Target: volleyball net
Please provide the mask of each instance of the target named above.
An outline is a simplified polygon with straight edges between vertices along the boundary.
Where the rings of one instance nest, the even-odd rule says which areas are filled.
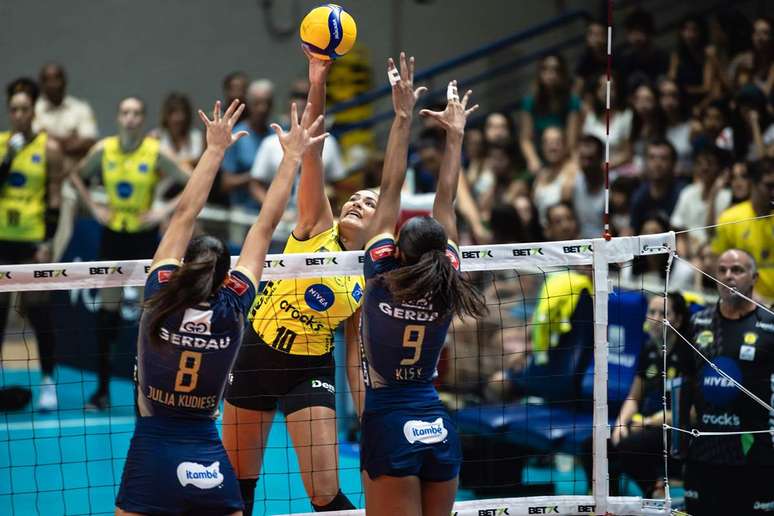
[[[649,295],[664,296],[669,284],[654,293],[641,286],[625,288],[622,272],[634,261],[661,255],[667,264],[675,250],[674,233],[619,238],[462,247],[462,265],[485,294],[490,314],[481,320],[454,320],[439,366],[438,391],[459,428],[464,456],[456,514],[669,514],[673,507],[666,468],[666,428],[657,428],[664,436],[648,455],[664,463],[661,499],[645,499],[631,478],[630,496],[611,496],[611,463],[643,459],[621,453],[608,457],[608,441],[619,410],[629,394],[646,336],[643,330]],[[1,382],[6,405],[0,417],[0,514],[111,514],[136,416],[132,378],[140,304],[139,286],[144,284],[150,260],[114,262],[87,262],[0,266],[0,290],[13,309],[5,336]],[[299,472],[292,443],[278,415],[267,444],[253,514],[305,513],[311,509]],[[269,255],[266,260],[262,281],[362,274],[363,252]],[[337,410],[340,486],[357,506],[364,507],[358,460],[357,421],[346,389],[343,358],[337,361]],[[97,387],[101,355],[96,340],[98,316],[113,302],[114,335],[108,357],[112,373],[109,406],[95,412],[83,408]],[[56,345],[56,369],[50,381],[42,373],[37,341],[46,329],[33,327],[40,322],[28,315],[35,302],[47,308]],[[40,412],[39,400],[52,382],[57,396],[56,406]],[[118,301],[103,299],[108,288],[124,292]],[[32,401],[25,404],[24,390],[32,391]]]

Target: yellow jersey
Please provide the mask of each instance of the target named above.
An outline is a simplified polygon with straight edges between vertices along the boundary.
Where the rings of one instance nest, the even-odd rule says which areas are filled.
[[[718,255],[729,249],[735,248],[743,250],[751,254],[756,261],[759,275],[755,290],[768,301],[774,301],[774,217],[765,218],[740,222],[735,222],[758,217],[750,200],[731,207],[722,212],[718,218],[718,226],[715,238],[712,243],[712,251]]]
[[[317,356],[329,353],[333,350],[334,333],[339,324],[351,316],[360,307],[364,293],[364,279],[362,275],[350,276],[336,276],[316,278],[298,278],[269,281],[254,303],[250,315],[250,320],[255,333],[268,345],[282,352],[298,355]],[[291,234],[284,249],[285,253],[336,252],[344,250],[339,240],[339,229],[337,224],[330,229],[303,241],[299,241]]]
[[[573,271],[559,271],[548,273],[540,293],[533,317],[532,342],[533,351],[537,353],[544,353],[558,344],[561,336],[568,333],[572,330],[571,319],[580,299],[581,294],[585,291],[591,296],[594,292],[591,278],[583,274]]]
[[[45,239],[45,220],[47,185],[46,155],[47,135],[42,132],[36,135],[34,139],[25,145],[12,160],[10,172],[4,184],[0,186],[0,240],[22,242],[39,242]],[[8,150],[8,144],[11,132],[1,132],[0,137],[0,161],[3,160]]]
[[[146,137],[137,149],[127,154],[122,150],[117,135],[103,139],[103,151],[101,167],[103,180],[112,216],[107,227],[115,232],[135,233],[143,229],[141,223],[141,216],[149,211],[153,202],[155,190],[160,178],[157,168],[160,144],[157,139]]]

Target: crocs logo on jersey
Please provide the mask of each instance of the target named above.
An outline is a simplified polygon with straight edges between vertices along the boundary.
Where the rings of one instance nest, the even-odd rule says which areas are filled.
[[[132,196],[133,191],[133,187],[131,183],[125,182],[119,182],[116,186],[116,192],[119,198],[123,199],[127,199]]]
[[[324,328],[324,324],[316,321],[314,315],[307,315],[305,314],[289,302],[283,299],[280,303],[280,308],[290,315],[292,318],[297,320],[308,327],[310,329],[315,332],[319,332]]]
[[[720,407],[724,407],[729,405],[738,397],[739,391],[733,382],[742,383],[742,374],[740,369],[735,360],[727,357],[717,357],[711,360],[715,366],[726,374],[729,378],[724,376],[719,373],[709,365],[705,365],[700,372],[702,394],[707,401],[711,404]]]
[[[7,184],[10,186],[19,188],[24,186],[27,181],[26,175],[22,173],[18,172],[11,172],[7,179]]]
[[[304,298],[307,305],[318,312],[322,312],[327,310],[334,304],[335,298],[334,292],[327,286],[323,284],[315,284],[308,287],[305,292]]]
[[[211,326],[213,311],[209,310],[206,311],[190,308],[185,311],[179,330],[180,332],[192,333],[202,335],[211,335]]]
[[[440,417],[432,422],[428,422],[416,420],[410,420],[405,423],[403,429],[405,437],[409,443],[420,442],[427,444],[432,444],[442,442],[448,435],[448,431],[444,426],[443,419]]]
[[[216,461],[209,466],[205,466],[201,464],[192,462],[183,462],[178,465],[177,470],[177,476],[180,484],[184,487],[190,484],[201,489],[211,489],[223,484],[224,478],[219,469],[219,462]]]

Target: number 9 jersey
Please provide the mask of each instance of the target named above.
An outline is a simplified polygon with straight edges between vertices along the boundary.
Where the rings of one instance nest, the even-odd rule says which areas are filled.
[[[240,348],[249,309],[256,294],[256,283],[250,272],[238,267],[230,273],[223,285],[212,297],[203,303],[170,316],[161,324],[160,337],[165,344],[164,348],[158,349],[150,342],[147,311],[141,318],[138,345],[138,408],[141,416],[159,416],[216,419],[226,383]],[[175,260],[165,260],[151,271],[145,285],[144,295],[146,300],[161,290],[180,264]]]
[[[379,280],[379,276],[401,267],[395,255],[396,245],[394,237],[390,234],[382,234],[373,238],[366,247],[364,269],[367,285],[363,308],[362,331],[364,372],[366,384],[370,389],[417,384],[430,384],[437,375],[437,366],[451,320],[450,316],[440,317],[429,299],[419,299],[403,303],[395,302],[385,285]],[[459,270],[459,253],[455,244],[449,241],[446,253],[455,269]]]

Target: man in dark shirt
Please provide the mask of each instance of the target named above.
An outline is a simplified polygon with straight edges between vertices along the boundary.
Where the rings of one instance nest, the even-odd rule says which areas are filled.
[[[774,315],[750,301],[754,284],[758,276],[754,259],[744,251],[730,248],[718,258],[717,279],[728,287],[719,286],[720,302],[698,313],[692,319],[688,338],[707,361],[694,351],[682,370],[686,372],[687,383],[680,396],[680,418],[674,425],[679,428],[695,428],[701,432],[720,434],[693,436],[688,447],[685,481],[685,496],[688,513],[705,515],[762,514],[774,509],[774,414],[763,405],[774,403]],[[694,422],[688,423],[692,409],[694,414]],[[745,387],[751,393],[743,392],[737,384]]]
[[[626,92],[634,91],[634,86],[645,81],[653,83],[659,77],[666,74],[669,66],[669,56],[665,51],[653,45],[654,21],[653,17],[650,13],[637,9],[628,16],[624,23],[626,35],[626,43],[614,53],[614,66],[618,71],[621,80]]]
[[[675,179],[674,170],[677,156],[675,148],[666,139],[657,139],[650,142],[647,147],[645,169],[645,180],[635,192],[632,197],[630,211],[630,225],[635,234],[640,234],[641,227],[647,217],[652,214],[658,214],[669,220],[675,207],[684,184]]]

